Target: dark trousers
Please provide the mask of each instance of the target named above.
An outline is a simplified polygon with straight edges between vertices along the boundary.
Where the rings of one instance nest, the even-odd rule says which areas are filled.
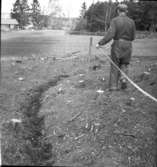
[[[121,40],[115,40],[112,45],[111,50],[111,58],[114,63],[125,73],[128,74],[128,66],[130,62],[132,50],[132,43],[131,41]],[[110,77],[109,82],[109,88],[113,88],[114,87],[119,88],[119,84],[120,78],[123,79],[123,75],[122,77],[118,69],[111,63]]]

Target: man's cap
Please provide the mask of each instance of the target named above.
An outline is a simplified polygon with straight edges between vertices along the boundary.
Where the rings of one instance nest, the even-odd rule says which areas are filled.
[[[117,10],[118,9],[121,11],[126,12],[128,8],[129,7],[125,4],[120,4],[117,6]]]

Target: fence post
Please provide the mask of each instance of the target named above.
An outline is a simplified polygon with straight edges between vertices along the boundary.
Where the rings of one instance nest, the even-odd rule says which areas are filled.
[[[89,48],[88,61],[90,61],[92,53],[92,47],[93,41],[93,37],[90,37]]]

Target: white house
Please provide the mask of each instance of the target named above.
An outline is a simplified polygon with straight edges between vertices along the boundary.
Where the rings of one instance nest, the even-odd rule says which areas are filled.
[[[9,31],[14,29],[17,28],[18,24],[17,20],[15,19],[11,19],[10,14],[6,13],[2,13],[1,18],[1,31]]]

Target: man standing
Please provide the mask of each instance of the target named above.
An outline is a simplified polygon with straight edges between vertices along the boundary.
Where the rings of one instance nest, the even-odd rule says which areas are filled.
[[[135,24],[133,20],[127,16],[127,5],[123,4],[119,4],[117,8],[118,16],[112,19],[109,30],[108,29],[107,33],[102,40],[100,40],[96,46],[98,49],[101,45],[105,45],[106,44],[113,39],[114,40],[111,47],[111,58],[114,63],[125,73],[128,74],[128,66],[130,62],[132,51],[132,42],[135,38]],[[115,68],[113,64],[111,64],[110,78],[109,81],[109,89],[112,90],[118,90],[119,88],[124,89],[128,88],[127,87],[126,79],[122,76],[120,76],[120,72]]]

